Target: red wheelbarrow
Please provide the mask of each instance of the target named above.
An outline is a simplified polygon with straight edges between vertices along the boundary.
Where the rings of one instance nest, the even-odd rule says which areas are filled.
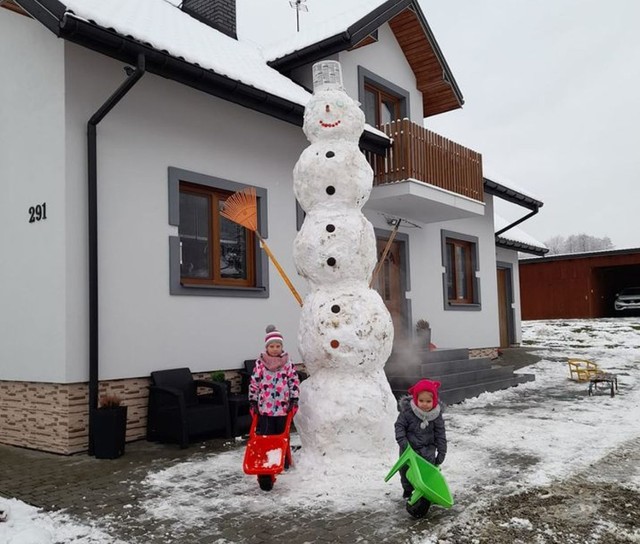
[[[276,479],[276,475],[281,473],[285,467],[293,466],[290,444],[290,428],[294,413],[290,412],[287,416],[283,433],[276,435],[256,435],[256,430],[258,419],[257,415],[253,415],[249,436],[249,440],[246,447],[243,465],[243,469],[246,474],[257,475],[260,488],[265,491],[270,491]]]

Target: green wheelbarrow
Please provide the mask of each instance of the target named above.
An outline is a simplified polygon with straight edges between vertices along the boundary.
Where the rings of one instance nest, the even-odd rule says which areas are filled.
[[[409,444],[385,478],[386,483],[403,465],[408,465],[406,476],[414,490],[407,502],[407,510],[415,517],[421,517],[425,515],[431,503],[447,508],[451,508],[454,502],[447,483],[439,468],[419,456]]]

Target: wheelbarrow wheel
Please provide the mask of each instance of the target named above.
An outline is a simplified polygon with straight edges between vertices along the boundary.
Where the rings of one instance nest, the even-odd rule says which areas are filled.
[[[259,475],[258,478],[259,487],[264,491],[268,491],[272,490],[274,481],[271,475]]]
[[[427,514],[431,504],[429,501],[423,498],[421,498],[414,504],[411,506],[407,500],[406,509],[409,514],[413,517],[417,519],[423,518]]]

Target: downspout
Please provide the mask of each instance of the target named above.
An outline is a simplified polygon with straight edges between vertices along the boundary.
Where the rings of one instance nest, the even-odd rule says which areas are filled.
[[[98,240],[97,175],[97,125],[127,93],[145,73],[145,58],[143,54],[138,54],[136,71],[128,67],[124,68],[129,76],[94,114],[87,123],[88,167],[88,230],[89,252],[89,375],[89,438],[88,451],[89,455],[94,455],[93,424],[95,411],[98,407],[99,385],[99,359],[98,294]]]
[[[523,222],[534,215],[538,213],[539,209],[539,208],[536,207],[532,212],[524,216],[518,220],[512,223],[498,231],[495,234],[496,237],[500,235],[504,232]]]

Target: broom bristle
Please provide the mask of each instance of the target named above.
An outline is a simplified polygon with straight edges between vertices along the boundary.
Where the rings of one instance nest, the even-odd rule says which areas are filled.
[[[225,201],[224,206],[220,213],[226,218],[254,232],[257,230],[257,201],[255,188],[250,187],[232,195]]]

